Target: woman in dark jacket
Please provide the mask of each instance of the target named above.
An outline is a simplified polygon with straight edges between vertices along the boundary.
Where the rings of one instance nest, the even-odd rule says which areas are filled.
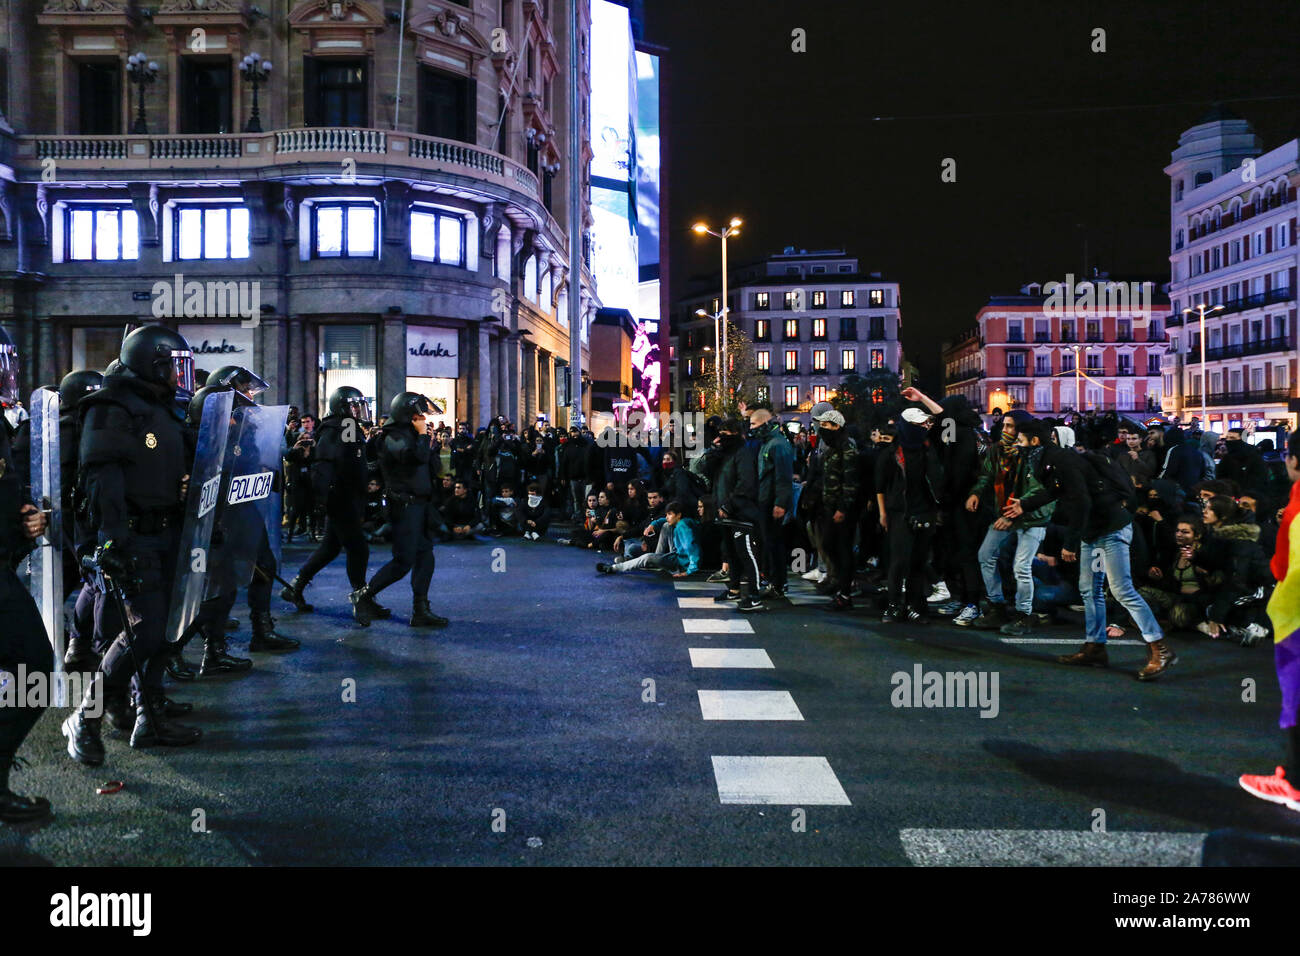
[[[1262,547],[1259,542],[1260,527],[1256,524],[1243,522],[1243,511],[1234,500],[1226,496],[1216,496],[1207,503],[1204,520],[1208,529],[1201,555],[1203,565],[1210,573],[1210,582],[1216,596],[1207,611],[1207,622],[1203,630],[1213,638],[1220,637],[1231,622],[1229,617],[1251,614],[1238,610],[1249,604],[1257,604],[1262,611],[1262,602],[1273,579]]]

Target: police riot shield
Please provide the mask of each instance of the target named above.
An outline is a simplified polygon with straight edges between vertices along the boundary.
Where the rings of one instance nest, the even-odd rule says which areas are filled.
[[[233,391],[212,394],[204,404],[194,461],[190,471],[186,508],[167,634],[168,641],[178,642],[195,621],[201,604],[207,595],[210,576],[215,565],[212,559],[213,529],[216,523],[232,424]]]
[[[234,409],[225,471],[228,478],[218,509],[217,533],[221,543],[219,558],[239,587],[246,585],[254,573],[274,575],[280,565],[283,476],[282,449],[289,406],[248,405]]]
[[[57,390],[41,388],[32,394],[30,404],[30,487],[33,501],[47,516],[46,531],[27,558],[29,589],[36,603],[52,645],[56,663],[62,661],[65,651],[65,639],[63,605],[64,595],[64,536],[61,488],[60,431],[60,397]],[[54,681],[57,697],[66,697],[66,686]],[[55,699],[54,706],[67,706],[67,700]]]

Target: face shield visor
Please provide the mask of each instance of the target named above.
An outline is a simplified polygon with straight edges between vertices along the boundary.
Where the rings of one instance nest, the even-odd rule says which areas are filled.
[[[246,374],[242,374],[229,383],[234,389],[250,400],[263,393],[269,388],[269,383],[249,370]]]
[[[195,383],[195,369],[192,351],[187,350],[172,350],[171,355],[171,363],[175,378],[176,389],[188,392],[192,395],[197,389]]]
[[[18,375],[19,367],[16,347],[11,344],[1,344],[0,349],[0,404],[7,406],[14,406],[19,399],[18,382]]]

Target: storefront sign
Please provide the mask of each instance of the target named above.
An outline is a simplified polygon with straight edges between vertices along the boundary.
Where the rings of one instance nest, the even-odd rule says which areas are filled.
[[[250,366],[254,360],[254,329],[244,328],[236,322],[231,324],[179,325],[178,330],[189,344],[197,367],[205,368],[211,371],[224,365],[235,364]]]
[[[454,379],[459,377],[458,345],[458,332],[454,329],[431,327],[407,326],[407,376],[414,378],[449,378]]]

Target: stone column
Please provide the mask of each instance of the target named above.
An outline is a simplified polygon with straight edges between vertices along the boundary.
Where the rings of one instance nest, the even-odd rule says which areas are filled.
[[[525,341],[521,344],[523,348],[522,387],[522,417],[519,423],[521,428],[527,424],[532,424],[535,420],[538,409],[538,347],[530,341]]]
[[[492,353],[493,347],[488,323],[479,322],[476,330],[469,331],[474,346],[473,353],[475,364],[472,380],[473,404],[473,414],[465,416],[470,420],[472,429],[485,426],[492,415],[492,399],[494,394]]]
[[[407,369],[406,334],[406,320],[399,318],[385,318],[380,324],[379,332],[380,336],[377,374],[378,392],[376,400],[380,407],[386,409],[397,394],[406,390]]]
[[[503,364],[504,371],[505,393],[501,414],[505,415],[508,420],[519,426],[520,403],[522,387],[522,349],[521,336],[517,333],[511,333],[504,338],[505,360]]]
[[[285,397],[288,404],[300,404],[305,400],[303,324],[300,319],[293,318],[286,321],[287,331],[285,362]]]

